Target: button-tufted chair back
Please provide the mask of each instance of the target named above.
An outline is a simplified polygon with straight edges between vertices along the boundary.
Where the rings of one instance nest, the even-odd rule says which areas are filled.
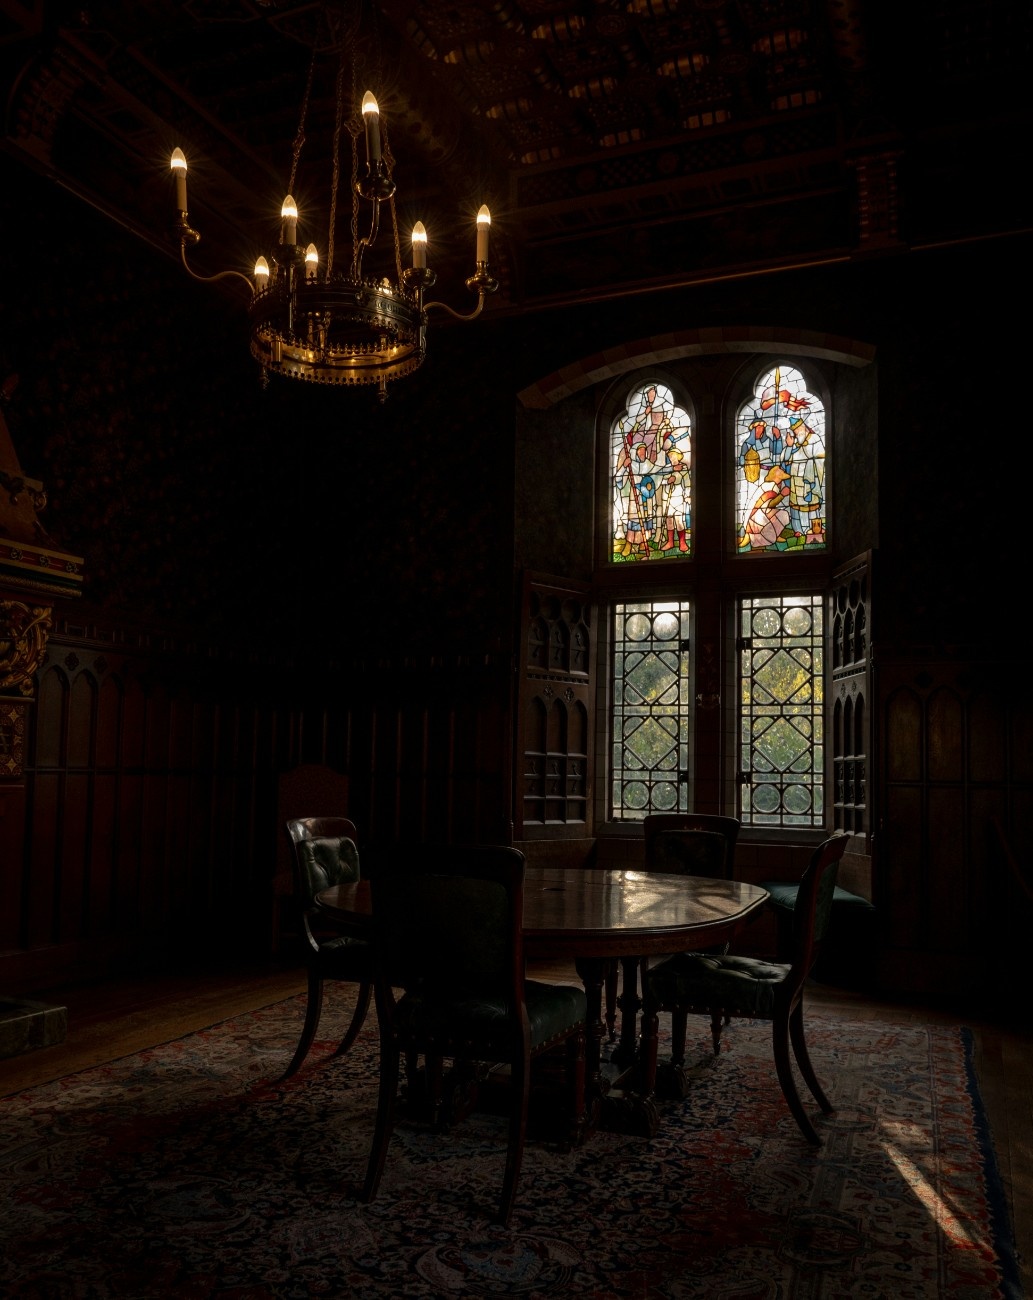
[[[345,933],[341,928],[330,926],[320,912],[315,898],[322,889],[360,879],[360,862],[355,823],[343,816],[290,818],[284,825],[292,847],[295,899],[301,915],[307,970],[308,998],[300,1040],[283,1077],[288,1078],[298,1070],[313,1044],[321,1013],[325,980],[357,985],[356,1000],[350,1024],[335,1054],[339,1056],[347,1052],[361,1029],[372,998],[372,948],[364,936]]]

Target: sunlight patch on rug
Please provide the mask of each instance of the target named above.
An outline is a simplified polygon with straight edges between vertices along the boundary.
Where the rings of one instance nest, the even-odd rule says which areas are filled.
[[[376,1106],[377,1032],[369,1025],[346,1058],[329,1056],[351,1013],[346,990],[329,989],[319,1039],[300,1074],[278,1083],[300,1031],[305,999],[296,998],[6,1100],[0,1143],[1,1294],[14,1300],[215,1297],[244,1300],[306,1300],[310,1297],[581,1297],[689,1300],[825,1300],[844,1296],[1018,1300],[1014,1249],[963,1029],[846,1020],[826,1013],[807,1018],[812,1058],[837,1111],[816,1121],[825,1143],[818,1151],[804,1141],[776,1084],[768,1025],[732,1022],[714,1059],[705,1020],[690,1043],[691,1091],[682,1102],[661,1103],[661,1127],[653,1140],[597,1133],[581,1149],[562,1151],[529,1137],[511,1230],[492,1224],[505,1159],[505,1120],[478,1112],[444,1136],[401,1120],[390,1148],[379,1196],[370,1207],[358,1202]]]

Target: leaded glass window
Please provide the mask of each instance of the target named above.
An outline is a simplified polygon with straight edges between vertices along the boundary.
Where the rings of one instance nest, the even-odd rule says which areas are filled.
[[[751,398],[739,410],[735,431],[738,546],[740,552],[786,552],[824,549],[827,524],[825,486],[825,416],[822,401],[807,390],[807,383],[799,369],[780,363],[762,375]]]
[[[740,651],[740,751],[741,817],[744,824],[790,827],[824,827],[824,783],[823,596],[816,594],[799,596],[766,596],[739,600]]]
[[[835,749],[825,738],[824,632],[828,547],[832,407],[826,408],[827,371],[819,360],[756,356],[746,377],[737,358],[689,365],[663,382],[652,367],[606,398],[598,461],[602,546],[596,587],[610,610],[604,634],[612,711],[608,736],[600,727],[595,760],[610,762],[606,780],[597,781],[595,815],[617,822],[637,821],[654,812],[713,811],[732,813],[755,832],[821,832],[834,811],[826,767]],[[771,563],[739,563],[736,554],[778,555]],[[681,561],[642,569],[643,561]]]
[[[617,603],[614,608],[614,695],[612,757],[612,817],[636,819],[653,812],[687,810],[687,776],[690,730],[689,633],[690,606],[686,600],[645,603]]]
[[[611,428],[612,558],[615,563],[673,558],[692,553],[691,500],[691,422],[688,413],[677,404],[671,389],[653,380],[631,391],[625,410],[615,419]]]

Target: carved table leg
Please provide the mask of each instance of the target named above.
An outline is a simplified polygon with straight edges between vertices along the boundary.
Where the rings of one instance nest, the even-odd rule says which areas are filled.
[[[587,1027],[585,1051],[585,1103],[588,1127],[595,1127],[598,1118],[604,1087],[601,1065],[601,1046],[605,1030],[602,1018],[602,1001],[606,967],[605,959],[576,959],[576,968],[585,989],[587,1004]]]
[[[586,1045],[586,1108],[593,1117],[598,1113],[598,1127],[610,1131],[633,1135],[653,1137],[659,1126],[659,1113],[651,1097],[620,1087],[611,1087],[602,1074],[601,1045],[606,1030],[602,1018],[602,996],[606,964],[604,959],[585,958],[576,960],[576,967],[585,987],[587,1002],[588,1035]],[[622,1085],[629,1070],[617,1081]]]
[[[622,990],[619,1002],[621,1020],[620,1041],[611,1055],[611,1061],[622,1066],[630,1066],[635,1063],[638,1055],[638,1013],[641,1007],[641,1000],[638,993],[638,980],[639,958],[621,958],[622,978]]]
[[[605,970],[605,981],[606,1029],[609,1041],[613,1042],[615,1038],[615,1031],[616,1009],[618,1001],[617,991],[618,987],[618,961],[614,959],[607,962]]]

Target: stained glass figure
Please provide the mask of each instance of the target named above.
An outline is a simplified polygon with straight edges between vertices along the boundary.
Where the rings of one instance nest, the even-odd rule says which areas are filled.
[[[797,369],[780,363],[762,377],[751,399],[740,408],[735,432],[738,547],[741,553],[801,551],[826,547],[825,447],[825,419],[823,403],[807,390],[806,380]]]
[[[614,562],[641,561],[681,557],[691,553],[691,422],[688,413],[677,405],[671,389],[653,380],[632,392],[626,408],[611,426],[612,537]]]

